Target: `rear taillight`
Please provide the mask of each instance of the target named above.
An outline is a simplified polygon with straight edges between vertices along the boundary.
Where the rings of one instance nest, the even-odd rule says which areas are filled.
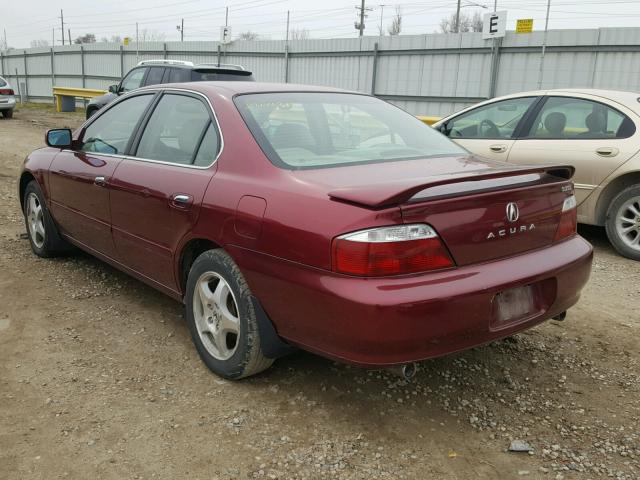
[[[350,275],[365,276],[384,276],[405,274],[421,272],[451,267],[454,263],[446,248],[432,227],[422,224],[416,224],[369,229],[343,235],[334,239],[332,247],[333,265],[334,271]]]
[[[14,95],[14,93],[13,89],[0,89],[0,95]]]
[[[577,207],[576,197],[572,195],[564,199],[560,220],[554,239],[554,241],[558,241],[576,234],[577,230]]]

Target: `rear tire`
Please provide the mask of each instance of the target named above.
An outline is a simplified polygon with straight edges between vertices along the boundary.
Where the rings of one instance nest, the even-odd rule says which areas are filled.
[[[13,116],[13,109],[9,109],[11,110],[3,110],[2,112],[3,116],[7,119],[11,119]]]
[[[254,375],[270,367],[274,360],[264,356],[261,347],[261,339],[250,290],[239,268],[227,253],[220,249],[205,251],[195,260],[190,270],[187,282],[185,300],[187,321],[193,341],[202,360],[209,369],[220,376],[229,379],[238,379]]]
[[[620,192],[612,201],[607,212],[607,216],[605,224],[607,235],[612,245],[621,255],[634,260],[640,260],[640,185],[633,185]]]
[[[57,227],[47,208],[42,191],[36,181],[32,180],[27,185],[25,189],[23,201],[23,212],[28,236],[33,252],[37,255],[44,258],[52,257],[63,253],[67,251],[71,248],[69,244],[60,237]]]

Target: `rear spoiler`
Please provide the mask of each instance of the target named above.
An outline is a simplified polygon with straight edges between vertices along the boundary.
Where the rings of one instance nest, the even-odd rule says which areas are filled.
[[[464,182],[477,181],[529,174],[545,174],[568,180],[572,178],[575,171],[575,167],[568,165],[553,165],[551,166],[529,167],[513,167],[493,169],[488,172],[484,170],[476,172],[466,172],[421,178],[410,178],[385,182],[381,182],[364,186],[344,187],[329,192],[328,194],[331,199],[364,206],[377,209],[396,205],[407,202],[418,193],[426,189],[438,186]]]

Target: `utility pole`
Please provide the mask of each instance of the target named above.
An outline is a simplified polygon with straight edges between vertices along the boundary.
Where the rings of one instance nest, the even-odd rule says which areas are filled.
[[[373,9],[369,8],[365,8],[365,0],[361,0],[361,5],[360,7],[356,6],[355,8],[360,11],[360,21],[358,22],[356,21],[354,25],[357,30],[359,30],[359,36],[362,37],[364,32],[365,24],[364,25],[364,20],[366,16],[366,11],[370,11]]]
[[[540,67],[538,83],[538,88],[542,88],[542,84],[544,65],[544,60],[545,56],[547,39],[548,27],[550,12],[550,8],[551,0],[547,0],[547,6],[545,23],[545,27],[542,46],[540,62]]]
[[[70,29],[68,29],[68,42],[70,46],[72,44],[71,37]]]
[[[290,16],[290,11],[288,10],[287,11],[286,31],[286,43],[288,46],[289,36]]]
[[[461,0],[457,0],[457,7],[455,21],[455,27],[454,29],[455,33],[460,33],[460,22],[461,4]]]
[[[8,50],[8,46],[7,39],[6,29],[4,29],[4,50]]]
[[[227,5],[226,9],[225,20],[225,27],[229,26],[228,25],[228,20],[229,8]]]
[[[182,18],[181,21],[181,26],[180,30],[181,34],[181,42],[183,42],[184,38],[184,18]]]
[[[136,62],[138,62],[139,58],[139,33],[138,22],[136,22]]]
[[[383,18],[384,14],[384,10],[385,6],[389,6],[386,4],[379,4],[379,5],[381,8],[380,23],[379,32],[379,36],[383,36],[384,34]]]
[[[60,17],[61,21],[62,45],[66,44],[65,43],[64,28],[64,22],[63,11],[61,8],[61,15]]]
[[[55,28],[52,28],[52,47],[55,47]]]

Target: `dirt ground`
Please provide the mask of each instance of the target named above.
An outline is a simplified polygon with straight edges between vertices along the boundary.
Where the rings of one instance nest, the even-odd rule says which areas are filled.
[[[40,108],[22,108],[12,120],[0,120],[0,479],[177,479],[326,479],[557,479],[640,479],[640,264],[618,256],[608,244],[601,228],[584,228],[580,231],[596,248],[592,280],[564,322],[550,322],[510,339],[452,356],[422,363],[417,377],[409,384],[390,373],[360,370],[301,352],[279,360],[265,374],[235,383],[216,378],[199,360],[189,337],[181,305],[82,252],[54,260],[37,259],[21,235],[25,231],[16,192],[16,180],[24,156],[42,143],[46,127],[79,125],[83,115],[59,114]],[[512,440],[525,440],[533,450],[529,453],[507,452]]]

